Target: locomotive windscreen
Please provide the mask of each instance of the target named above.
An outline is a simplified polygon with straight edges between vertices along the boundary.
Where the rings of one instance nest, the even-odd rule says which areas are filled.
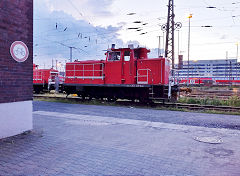
[[[120,59],[120,53],[122,52],[109,52],[108,55],[109,53],[108,57],[108,61],[119,61]]]

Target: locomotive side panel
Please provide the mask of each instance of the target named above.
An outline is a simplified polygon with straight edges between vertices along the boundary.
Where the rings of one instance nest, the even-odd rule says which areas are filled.
[[[162,84],[167,85],[169,84],[169,76],[171,75],[170,71],[171,72],[170,64],[170,60],[168,59],[164,59],[163,65],[164,63],[164,69],[162,73],[163,73],[164,80],[163,80]]]
[[[119,61],[106,62],[105,75],[106,76],[105,79],[105,83],[108,84],[121,84],[122,82],[122,61],[119,60]]]
[[[65,83],[68,84],[104,84],[104,80],[105,76],[104,77],[105,69],[105,65],[103,61],[92,61],[86,62],[88,61],[82,61],[84,62],[79,62],[67,63],[66,66],[66,72]]]
[[[137,61],[137,80],[138,84],[162,85],[168,83],[168,77],[166,73],[167,70],[168,72],[168,67],[165,66],[165,59],[163,58],[158,58],[156,59],[142,59]]]

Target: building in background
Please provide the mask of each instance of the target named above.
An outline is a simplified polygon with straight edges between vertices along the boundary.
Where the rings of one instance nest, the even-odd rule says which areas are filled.
[[[32,61],[33,57],[33,0],[1,0],[0,3],[0,138],[3,138],[21,133],[32,129],[32,94],[33,66]]]
[[[223,60],[202,60],[190,61],[189,64],[189,70],[188,67],[188,62],[184,60],[180,67],[176,64],[176,68],[180,68],[178,70],[178,74],[180,79],[187,78],[189,74],[189,78],[212,78],[212,80],[240,80],[240,68],[239,64],[236,59],[227,59]]]

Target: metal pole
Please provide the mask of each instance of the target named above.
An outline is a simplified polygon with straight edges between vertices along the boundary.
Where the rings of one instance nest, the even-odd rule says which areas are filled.
[[[161,58],[161,36],[159,36],[159,49],[160,55],[159,55]]]
[[[159,40],[158,49],[158,57],[161,57],[162,56],[161,49],[161,37],[163,36],[158,36]]]
[[[179,29],[178,31],[178,58],[180,54],[180,47],[179,49],[180,44],[180,40],[179,39],[180,39],[179,34]]]
[[[226,51],[226,61],[225,74],[225,78],[227,81],[227,73],[228,69],[227,71],[228,67],[227,69],[228,65],[228,51]]]
[[[165,36],[165,32],[163,30],[163,48],[165,45],[165,39],[164,41]],[[164,53],[166,51],[163,51],[163,55]]]
[[[190,49],[190,16],[189,19],[189,25],[188,38],[188,73],[187,86],[189,86],[189,63]]]
[[[237,53],[236,58],[238,62],[238,42],[237,44]]]
[[[70,49],[70,62],[72,62],[72,51],[73,47],[69,47]]]
[[[171,5],[171,0],[169,0],[168,11],[168,15],[166,29],[166,36],[165,51],[165,58],[168,58],[168,52],[170,51],[168,51],[169,37],[169,29],[170,23],[169,25],[170,21],[170,15],[171,7],[170,9]]]
[[[238,80],[238,64],[237,64],[236,71],[236,76]],[[238,63],[238,45],[239,43],[237,41],[237,56],[236,60],[237,58],[237,63]]]
[[[171,24],[172,22],[171,26],[172,30],[171,28],[172,34],[172,75],[174,76],[175,61],[175,53],[174,40],[175,42],[174,38],[175,26],[174,17],[175,19],[174,8],[174,0],[172,0],[172,14],[171,15],[172,17]]]
[[[229,69],[229,80],[232,80],[232,62],[230,60]]]

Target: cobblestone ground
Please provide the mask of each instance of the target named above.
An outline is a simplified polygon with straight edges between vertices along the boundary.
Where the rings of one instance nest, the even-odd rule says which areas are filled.
[[[139,118],[128,117],[129,108],[108,107],[101,106],[99,107],[94,106],[63,104],[54,103],[38,102],[34,104],[34,129],[32,132],[5,139],[0,140],[0,176],[16,175],[21,176],[29,175],[33,176],[38,175],[63,176],[80,175],[96,175],[132,176],[147,175],[151,176],[155,175],[204,176],[240,176],[240,170],[239,166],[240,160],[240,131],[229,129],[207,128],[203,126],[190,126],[183,124],[175,124],[167,123],[156,120],[152,122],[151,112],[148,119],[146,114],[141,113],[142,109],[134,111],[135,116]],[[195,137],[211,137],[220,139],[216,145],[210,142],[199,142]],[[160,117],[170,112],[164,111],[158,111]],[[124,114],[126,111],[125,118],[113,114]],[[179,112],[171,112],[171,115],[182,114]],[[103,108],[99,113],[95,112],[97,108]],[[117,110],[121,110],[120,112],[108,113]],[[234,116],[223,116],[230,119]],[[144,115],[144,119],[139,119]]]

